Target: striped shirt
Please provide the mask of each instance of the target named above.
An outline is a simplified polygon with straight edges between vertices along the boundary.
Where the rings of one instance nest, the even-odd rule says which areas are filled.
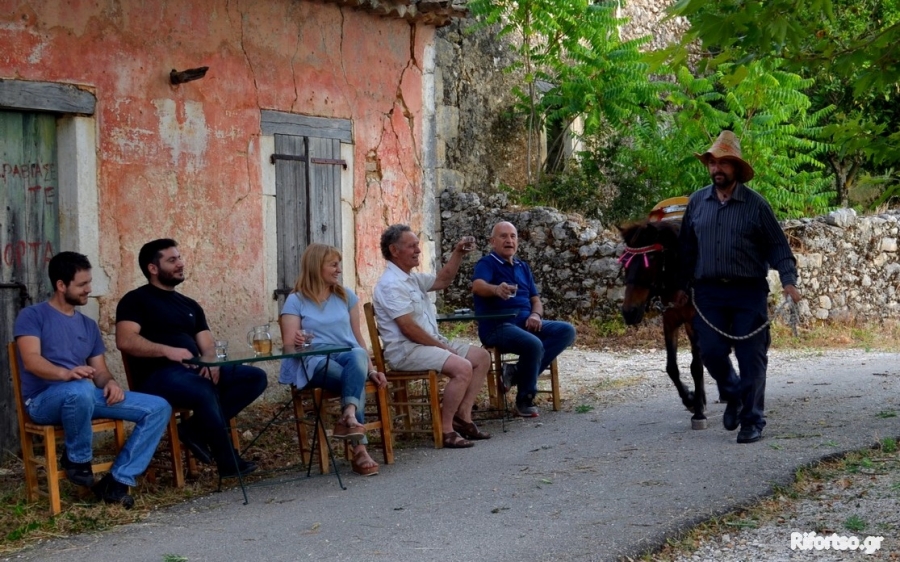
[[[771,267],[779,272],[782,285],[797,285],[796,262],[783,231],[767,201],[751,189],[738,182],[730,199],[723,203],[719,201],[712,184],[692,194],[683,218],[680,239],[682,258],[682,286],[686,287],[691,280],[716,280],[720,279],[739,280],[764,279]]]

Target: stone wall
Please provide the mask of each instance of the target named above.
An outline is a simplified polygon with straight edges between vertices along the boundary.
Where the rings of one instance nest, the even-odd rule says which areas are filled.
[[[441,214],[443,229],[442,254],[445,262],[455,242],[463,235],[475,235],[481,249],[467,258],[453,286],[444,292],[442,305],[449,308],[471,307],[470,282],[474,263],[490,249],[487,242],[492,225],[506,219],[518,227],[520,239],[519,257],[531,265],[542,293],[548,317],[604,318],[616,315],[624,293],[618,258],[624,249],[617,230],[606,229],[597,221],[561,213],[555,209],[509,207],[503,194],[482,197],[473,193],[447,190],[441,194]],[[900,255],[897,242],[900,235],[900,209],[875,216],[858,217],[853,210],[843,209],[824,217],[786,221],[783,226],[797,257],[799,278],[798,287],[804,297],[799,306],[802,322],[814,319],[838,321],[900,319]],[[778,275],[772,271],[769,277],[773,297],[781,301]]]

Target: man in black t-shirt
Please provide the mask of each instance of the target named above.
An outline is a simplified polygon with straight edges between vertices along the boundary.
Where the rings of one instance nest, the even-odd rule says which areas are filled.
[[[256,464],[239,458],[231,443],[226,423],[262,394],[267,384],[266,373],[257,367],[240,365],[223,368],[198,368],[183,364],[184,360],[200,355],[213,355],[214,341],[203,310],[197,302],[175,291],[175,287],[184,281],[184,262],[173,239],[159,239],[145,244],[139,252],[139,265],[149,283],[127,293],[118,304],[116,314],[116,344],[128,364],[136,390],[165,398],[173,407],[193,409],[193,415],[179,425],[179,438],[200,461],[210,463],[214,458],[221,476],[245,475],[256,469]]]

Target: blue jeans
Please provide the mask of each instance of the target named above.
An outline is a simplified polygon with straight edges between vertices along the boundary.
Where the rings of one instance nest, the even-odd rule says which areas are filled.
[[[228,366],[220,368],[218,385],[199,375],[197,370],[180,365],[173,365],[153,373],[141,386],[140,390],[166,399],[173,407],[191,409],[193,414],[185,423],[192,435],[204,440],[210,447],[213,456],[219,467],[232,466],[234,450],[227,423],[263,393],[267,385],[267,374],[259,368],[245,365]]]
[[[368,352],[361,348],[355,348],[350,351],[331,355],[329,359],[320,363],[316,368],[308,386],[315,388],[321,388],[333,393],[341,395],[341,410],[352,403],[356,408],[356,418],[359,423],[364,423],[365,393],[365,385],[368,375]],[[367,441],[364,436],[361,442],[365,444]]]
[[[30,400],[27,408],[29,416],[35,423],[49,425],[62,425],[65,433],[64,438],[67,458],[76,463],[90,462],[93,457],[91,420],[99,418],[119,419],[136,423],[132,433],[115,459],[110,473],[117,482],[130,486],[136,486],[136,477],[145,471],[150,462],[171,415],[171,408],[166,401],[158,397],[136,392],[126,391],[122,401],[111,406],[107,404],[101,389],[97,388],[91,380],[84,379],[52,385]]]
[[[697,335],[702,362],[717,384],[721,399],[740,399],[742,404],[740,423],[742,428],[756,427],[761,430],[765,426],[764,403],[767,363],[767,353],[770,343],[769,327],[747,340],[734,340],[723,336],[710,327],[698,314],[692,322]],[[766,322],[768,313],[767,302],[768,288],[763,280],[763,286],[736,286],[721,284],[698,284],[694,289],[695,306],[713,325],[727,334],[740,337],[749,334]],[[736,373],[730,357],[733,348],[741,376]]]
[[[572,345],[576,335],[574,327],[570,323],[559,321],[542,321],[541,331],[531,332],[515,324],[507,322],[496,327],[482,342],[485,346],[497,348],[500,353],[510,353],[518,355],[517,372],[517,403],[523,402],[537,395],[537,378],[563,350]]]

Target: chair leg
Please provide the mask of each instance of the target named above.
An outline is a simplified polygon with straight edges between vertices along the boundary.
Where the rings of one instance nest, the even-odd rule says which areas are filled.
[[[303,397],[300,392],[292,388],[292,397],[294,413],[294,417],[301,454],[301,458],[304,466],[308,466],[310,461],[311,451],[307,432],[304,426],[305,412],[303,406]]]
[[[555,357],[550,366],[552,399],[553,407],[553,411],[560,411],[560,399],[559,382],[558,365]]]
[[[177,422],[176,415],[173,413],[170,417],[168,425],[169,449],[171,459],[174,484],[176,488],[183,488],[185,484],[184,472],[182,462],[182,449],[177,430]]]
[[[381,431],[385,464],[394,464],[393,440],[392,425],[387,396],[387,389],[384,387],[376,389],[376,396],[377,414],[381,424]]]
[[[34,444],[32,435],[22,431],[20,433],[23,453],[23,457],[26,485],[26,498],[29,503],[38,500],[38,489],[37,466],[35,462]],[[47,440],[46,433],[44,439]]]
[[[432,425],[435,448],[443,448],[443,432],[441,412],[441,407],[439,394],[437,374],[431,371],[428,381],[428,385],[429,399],[431,407]]]
[[[395,391],[397,397],[397,401],[405,405],[397,407],[398,413],[402,418],[404,430],[410,431],[412,427],[412,422],[411,411],[408,405],[408,381],[398,381],[398,387]]]
[[[318,404],[317,420],[319,420],[318,427],[318,435],[317,444],[320,470],[321,474],[327,474],[330,469],[330,463],[326,431],[324,425],[325,398],[322,389],[317,388],[313,390],[315,398],[313,406],[315,409]]]
[[[63,474],[59,469],[59,461],[57,453],[55,435],[52,428],[44,432],[45,463],[46,462],[45,468],[47,473],[48,493],[50,505],[51,515],[55,515],[61,513],[60,480]]]

